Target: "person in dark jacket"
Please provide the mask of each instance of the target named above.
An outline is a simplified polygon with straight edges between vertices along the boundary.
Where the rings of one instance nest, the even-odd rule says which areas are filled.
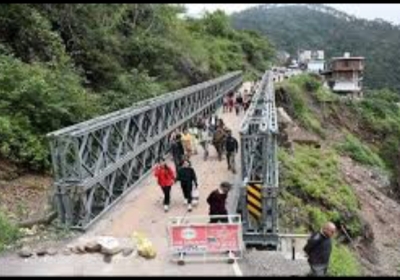
[[[235,103],[235,107],[236,115],[240,115],[239,114],[241,111],[243,107],[243,98],[240,93],[239,93],[236,98]]]
[[[228,166],[228,170],[231,170],[234,174],[236,173],[235,162],[235,155],[237,154],[238,150],[238,141],[232,136],[232,132],[233,131],[229,130],[227,132],[227,137],[225,141],[225,147],[227,159]]]
[[[312,234],[304,248],[304,250],[308,257],[308,262],[310,266],[312,276],[325,276],[327,272],[331,253],[332,249],[332,243],[331,239],[336,231],[336,227],[332,222],[328,222],[322,227],[321,231],[316,233]]]
[[[176,134],[173,142],[171,145],[171,151],[175,167],[176,172],[177,172],[181,165],[183,161],[184,153],[184,149],[181,140],[181,136],[180,134]]]
[[[214,217],[212,216],[219,215],[228,215],[228,212],[226,208],[226,202],[227,196],[232,186],[229,182],[222,182],[219,188],[211,192],[207,199],[207,204],[208,202],[209,206],[210,223],[216,223],[220,222],[224,223],[228,222],[228,219],[224,217]]]
[[[182,167],[178,170],[178,174],[177,179],[181,184],[181,186],[185,200],[185,204],[189,205],[188,206],[188,211],[191,212],[192,208],[192,197],[193,183],[196,187],[198,187],[197,178],[196,174],[194,170],[190,165],[190,163],[188,160],[184,160]]]
[[[157,179],[157,181],[162,190],[164,194],[164,210],[166,213],[169,209],[170,199],[170,194],[171,188],[175,181],[175,175],[172,169],[167,165],[166,161],[162,158],[159,159],[159,164],[155,167],[154,171],[154,175]]]
[[[225,145],[224,145],[226,137],[226,131],[223,125],[223,122],[222,124],[220,123],[217,128],[214,134],[213,135],[212,142],[217,152],[219,162],[220,161],[222,161],[222,158],[224,153]]]

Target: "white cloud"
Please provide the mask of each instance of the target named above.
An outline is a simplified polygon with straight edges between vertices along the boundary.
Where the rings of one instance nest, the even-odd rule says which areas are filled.
[[[372,20],[378,18],[384,19],[385,20],[396,24],[400,24],[400,4],[325,4],[336,9],[357,17]],[[250,7],[256,6],[261,4],[184,4],[187,8],[189,15],[194,16],[199,16],[205,11],[213,12],[219,9],[223,10],[228,14],[246,9]]]

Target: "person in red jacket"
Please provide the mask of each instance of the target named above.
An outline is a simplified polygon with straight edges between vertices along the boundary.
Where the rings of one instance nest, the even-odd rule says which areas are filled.
[[[173,169],[168,166],[165,160],[166,159],[161,158],[158,165],[156,166],[154,171],[154,175],[157,179],[158,183],[162,190],[164,194],[164,209],[166,213],[169,209],[170,199],[170,194],[171,188],[175,181],[175,175]]]

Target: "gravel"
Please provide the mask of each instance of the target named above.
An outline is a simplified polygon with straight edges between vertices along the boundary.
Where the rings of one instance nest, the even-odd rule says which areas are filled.
[[[294,260],[286,259],[282,253],[274,251],[263,251],[251,250],[244,253],[243,259],[240,263],[241,268],[244,276],[305,276],[309,272],[309,268],[308,264],[306,260]]]

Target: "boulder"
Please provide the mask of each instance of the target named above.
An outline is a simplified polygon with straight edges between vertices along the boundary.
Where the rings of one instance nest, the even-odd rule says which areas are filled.
[[[91,253],[100,252],[102,248],[102,246],[95,240],[92,240],[88,241],[85,245],[85,251],[89,253]]]
[[[28,258],[32,256],[33,255],[32,250],[26,247],[23,247],[18,253],[18,255],[22,258]]]
[[[50,248],[47,250],[47,254],[51,256],[53,256],[57,254],[58,253],[56,249],[52,248]]]
[[[45,248],[40,248],[36,251],[36,255],[39,256],[43,256],[47,254],[47,249]]]
[[[101,250],[100,252],[106,255],[114,255],[119,253],[122,249],[118,240],[112,237],[101,237],[97,238],[97,243],[101,246]]]

